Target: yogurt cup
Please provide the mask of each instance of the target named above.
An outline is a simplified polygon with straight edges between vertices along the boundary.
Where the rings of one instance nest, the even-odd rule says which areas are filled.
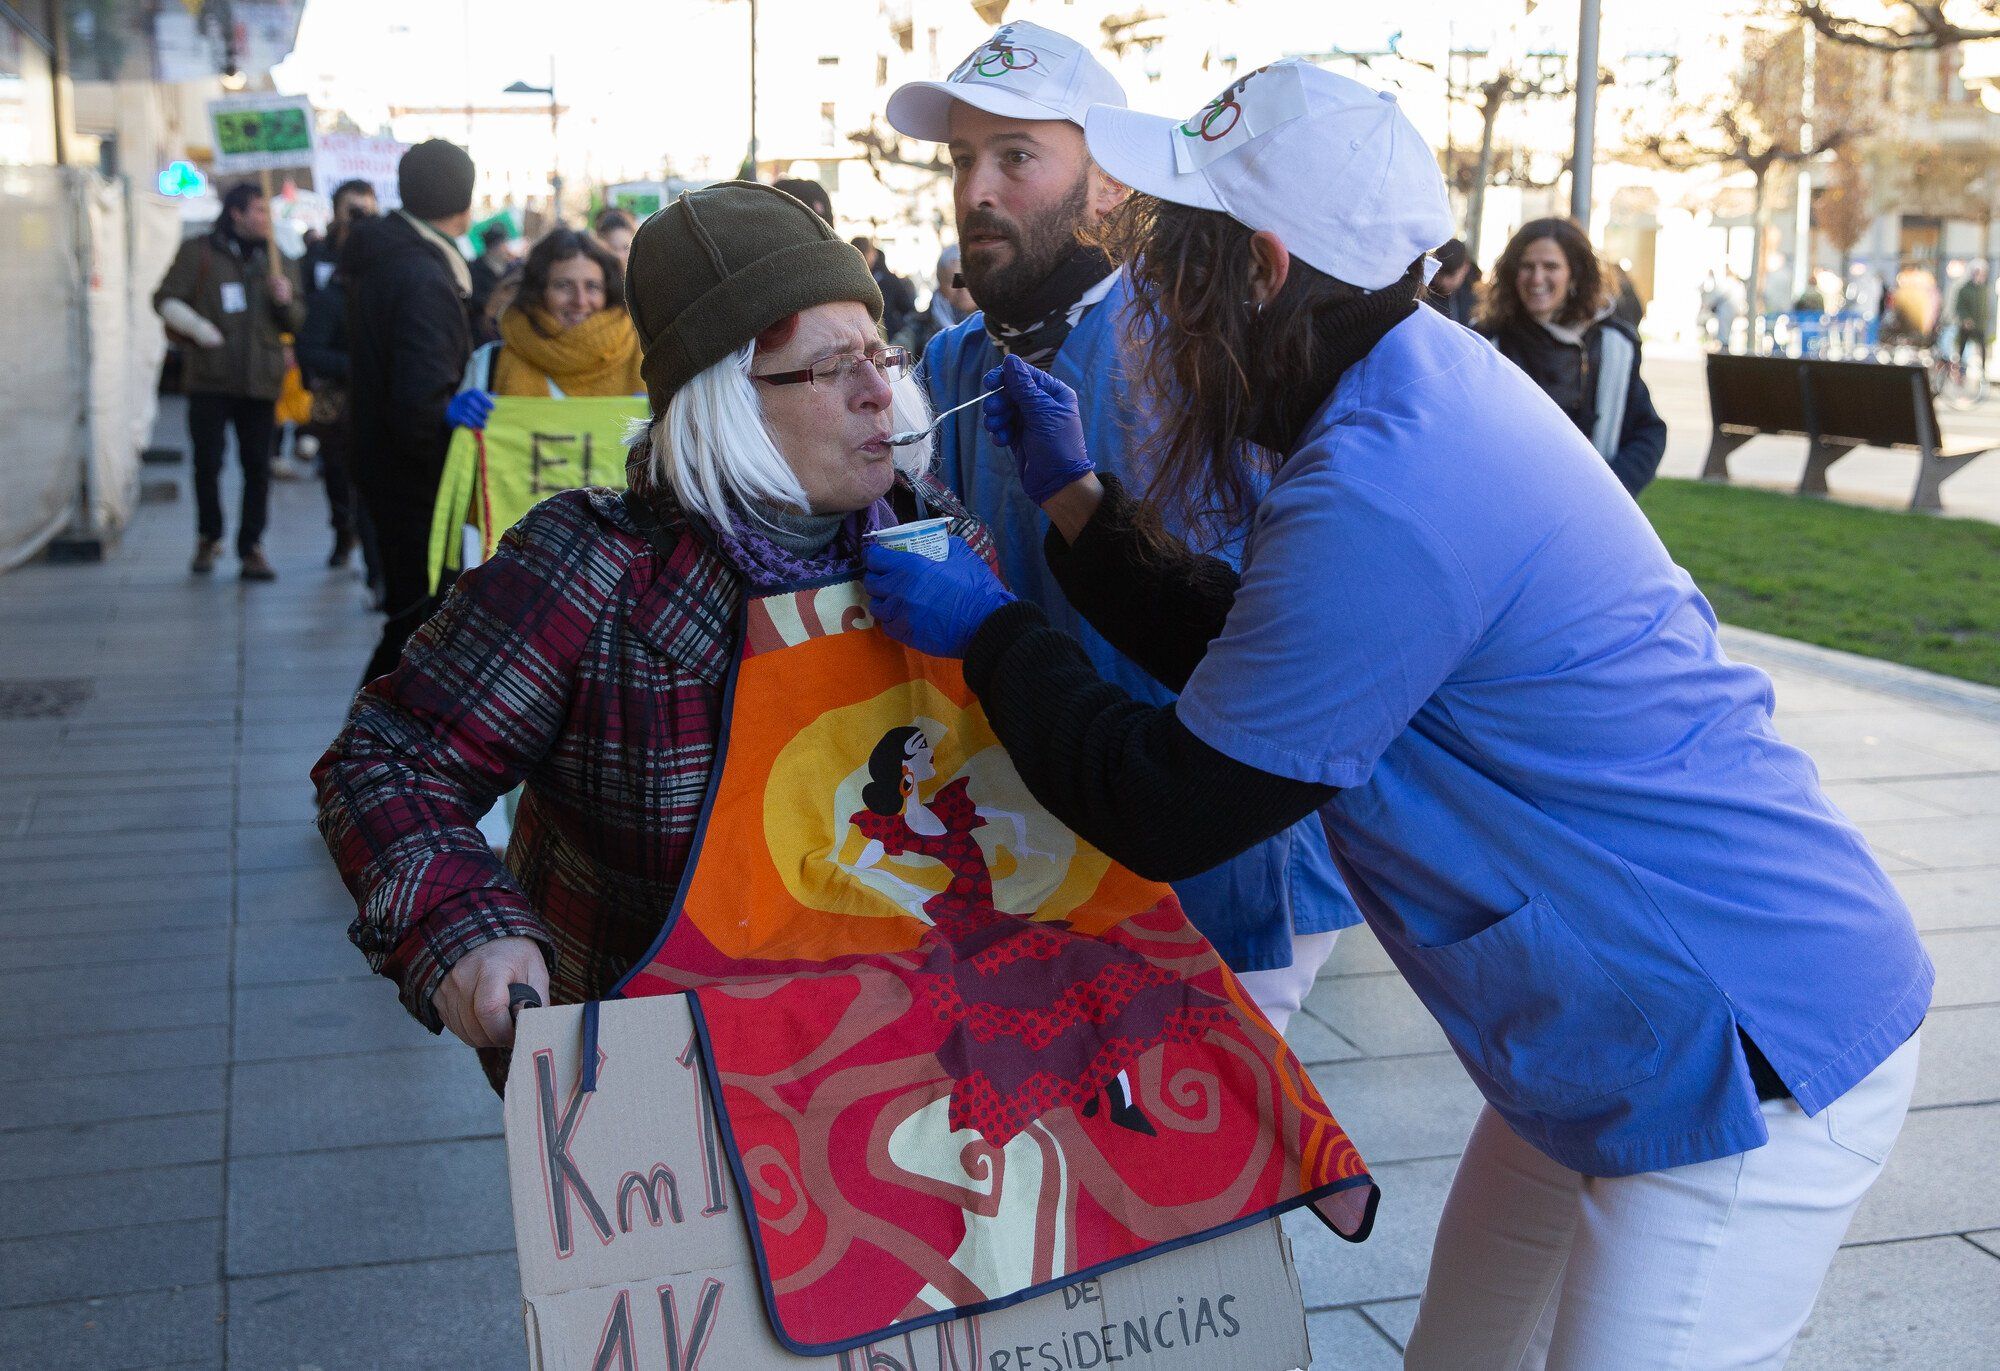
[[[946,561],[949,554],[949,517],[933,517],[873,531],[867,535],[880,545],[895,550],[914,553],[934,561]]]

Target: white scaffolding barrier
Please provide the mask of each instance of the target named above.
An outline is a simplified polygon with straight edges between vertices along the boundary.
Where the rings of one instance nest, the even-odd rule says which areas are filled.
[[[68,523],[75,512],[81,482],[81,423],[87,365],[79,331],[76,219],[63,170],[50,167],[0,167],[0,342],[0,569],[8,568],[31,556]]]
[[[140,454],[150,435],[157,404],[156,383],[166,341],[149,299],[180,241],[179,220],[170,202],[78,168],[0,167],[0,315],[8,322],[0,331],[0,572],[27,560],[60,533],[97,541],[113,536],[129,521],[138,489]]]

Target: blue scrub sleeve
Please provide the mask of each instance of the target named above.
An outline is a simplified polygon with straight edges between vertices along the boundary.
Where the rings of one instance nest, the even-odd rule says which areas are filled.
[[[1259,508],[1243,578],[1221,635],[1197,667],[1178,705],[1179,718],[1193,735],[1232,758],[1272,774],[1344,789],[1364,784],[1384,751],[1472,650],[1484,621],[1471,576],[1445,540],[1421,513],[1383,487],[1326,468],[1309,449],[1295,456]]]

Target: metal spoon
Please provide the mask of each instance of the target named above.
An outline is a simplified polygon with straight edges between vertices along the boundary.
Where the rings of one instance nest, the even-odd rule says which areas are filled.
[[[884,441],[891,446],[901,446],[916,443],[931,436],[946,417],[1001,392],[1001,387],[975,397],[936,416],[931,424],[924,428],[891,434]]]

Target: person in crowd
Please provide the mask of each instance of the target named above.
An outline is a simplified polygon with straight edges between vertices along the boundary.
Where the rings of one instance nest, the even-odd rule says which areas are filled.
[[[1009,357],[985,416],[1052,520],[1048,563],[1093,625],[1183,692],[1171,708],[1140,703],[1101,679],[1083,648],[957,545],[941,563],[882,548],[868,552],[870,604],[892,637],[956,657],[1030,791],[1081,836],[1143,875],[1180,877],[1317,812],[1371,926],[1486,1098],[1445,1206],[1405,1365],[1415,1371],[1743,1370],[1781,1366],[1853,1215],[1897,1138],[1911,1095],[1934,974],[1908,911],[1859,834],[1826,799],[1810,760],[1777,736],[1768,677],[1725,656],[1707,603],[1591,448],[1515,366],[1418,303],[1427,249],[1450,234],[1451,213],[1436,159],[1392,98],[1296,59],[1263,68],[1226,92],[1250,133],[1199,163],[1177,159],[1180,123],[1098,106],[1086,121],[1092,156],[1139,196],[1110,233],[1154,328],[1139,368],[1162,415],[1157,478],[1145,499],[1096,469],[1072,388]],[[1254,504],[1257,534],[1240,572],[1164,535],[1162,506]],[[1246,462],[1275,470],[1260,500],[1246,481]],[[1210,382],[1192,402],[1174,382],[1184,374]]]
[[[340,735],[314,769],[322,832],[361,910],[351,934],[373,968],[398,983],[405,1007],[434,1032],[447,1026],[503,1075],[509,983],[528,983],[555,1004],[600,998],[649,947],[675,903],[720,745],[724,690],[745,592],[858,568],[863,531],[903,520],[918,498],[975,547],[988,547],[984,532],[924,469],[921,447],[889,448],[881,439],[928,420],[907,353],[879,341],[880,293],[858,255],[803,205],[771,187],[736,181],[690,191],[644,224],[634,241],[626,298],[642,342],[651,437],[632,452],[629,497],[603,489],[565,491],[539,504],[503,539],[494,559],[462,574],[396,670],[366,686]],[[507,864],[490,851],[476,824],[498,795],[526,782]],[[808,382],[765,380],[804,370]]]
[[[530,252],[511,303],[498,320],[500,340],[474,351],[446,417],[455,426],[483,428],[492,411],[495,395],[564,397],[633,395],[642,392],[640,342],[626,308],[624,268],[597,236],[559,227],[543,237]]]
[[[978,308],[961,275],[961,251],[956,243],[943,248],[936,266],[936,283],[929,300],[915,322],[913,350],[921,354],[932,338],[960,323]]]
[[[1717,286],[1713,307],[1719,351],[1733,352],[1736,324],[1747,316],[1747,289],[1743,280],[1730,269],[1725,268]]]
[[[1969,268],[1965,279],[1954,295],[1953,316],[1957,326],[1956,361],[1963,368],[1968,345],[1976,349],[1981,374],[1987,371],[1988,346],[1993,324],[1993,305],[1986,264],[1975,260]]]
[[[801,201],[825,222],[832,226],[835,221],[828,192],[819,181],[797,177],[786,177],[776,181],[774,186]]]
[[[308,296],[326,288],[335,276],[339,254],[354,219],[374,217],[379,214],[379,201],[374,186],[368,181],[356,178],[342,182],[334,190],[331,201],[331,217],[327,230],[315,243],[309,244],[300,264],[302,277]]]
[[[1868,269],[1864,263],[1856,262],[1850,266],[1846,295],[1847,306],[1864,320],[1873,322],[1879,314],[1883,284],[1880,277]]]
[[[189,569],[198,576],[212,573],[220,557],[226,528],[219,487],[228,431],[233,428],[243,477],[236,545],[243,580],[271,581],[276,574],[260,546],[267,519],[271,453],[276,427],[275,407],[287,369],[284,334],[296,332],[303,322],[304,299],[297,271],[272,244],[270,202],[255,184],[237,184],[224,193],[221,215],[212,231],[183,243],[153,297],[154,308],[185,347],[184,376],[196,498],[197,544]]]
[[[912,338],[916,311],[915,287],[909,281],[889,269],[881,251],[870,238],[863,236],[851,239],[851,244],[863,257],[884,298],[883,326],[885,339],[908,347]]]
[[[443,140],[429,140],[406,151],[397,168],[402,207],[381,219],[356,224],[341,255],[340,271],[346,282],[352,479],[375,531],[383,581],[384,630],[364,672],[364,682],[392,670],[408,637],[436,607],[429,588],[428,554],[433,508],[452,429],[445,412],[458,389],[472,346],[466,303],[472,288],[470,269],[454,242],[469,226],[475,167],[465,150]]]
[[[1643,322],[1646,305],[1631,276],[1632,264],[1630,259],[1622,259],[1607,265],[1612,289],[1612,306],[1614,316],[1626,325],[1636,334]]]
[[[1547,218],[1529,222],[1515,233],[1498,260],[1475,327],[1536,383],[1588,438],[1628,491],[1635,496],[1652,480],[1664,452],[1666,429],[1640,373],[1640,344],[1636,331],[1615,316],[1609,284],[1599,259],[1582,230],[1571,219]]]
[[[910,83],[891,95],[888,122],[905,136],[945,143],[954,168],[953,189],[963,279],[979,310],[931,341],[923,365],[933,407],[941,413],[992,388],[985,376],[1008,355],[1052,370],[1085,397],[1083,418],[1100,462],[1115,475],[1133,469],[1142,411],[1133,389],[1126,329],[1147,323],[1131,318],[1131,285],[1102,248],[1082,240],[1124,196],[1090,159],[1081,123],[1090,104],[1124,105],[1124,90],[1085,47],[1051,30],[1020,21],[999,31],[973,54],[975,59],[1001,45],[1035,54],[1035,63],[966,60],[947,81]],[[1175,885],[1183,906],[1281,1033],[1309,993],[1340,929],[1360,921],[1316,826],[1308,822],[1241,856]],[[994,443],[972,409],[946,418],[939,434],[941,475],[994,533],[1007,583],[1084,641],[1098,670],[1138,698],[1164,706],[1173,693],[1088,628],[1042,559],[1046,518],[1015,477],[1013,459]],[[1238,555],[1244,525],[1205,528],[1203,545]],[[1062,82],[1036,82],[1027,73],[1047,69],[1070,74]]]
[[[628,260],[631,244],[639,222],[630,211],[615,206],[602,209],[593,220],[593,232],[597,240],[615,259],[622,274]]]
[[[469,271],[472,287],[467,307],[476,324],[487,316],[489,302],[495,289],[504,278],[518,266],[513,250],[513,234],[504,223],[494,222],[486,225],[479,234],[479,252],[470,265]],[[476,342],[489,342],[497,338],[497,333],[486,335],[482,331]]]
[[[1452,238],[1433,253],[1438,269],[1426,291],[1424,302],[1456,323],[1471,327],[1477,310],[1479,272],[1462,239]]]
[[[1886,347],[1924,348],[1934,345],[1941,320],[1941,296],[1935,276],[1918,262],[1904,264],[1897,272],[1892,287],[1885,293],[1882,306],[1881,344]]]
[[[350,480],[351,432],[348,413],[349,368],[345,329],[346,289],[338,273],[339,254],[357,221],[376,217],[379,200],[367,181],[350,180],[336,189],[333,199],[334,215],[321,254],[309,253],[303,266],[310,286],[304,322],[293,347],[312,400],[312,415],[301,436],[315,444],[334,540],[327,564],[331,569],[346,565],[357,547],[361,549],[371,593],[379,593],[379,566],[373,537]]]

